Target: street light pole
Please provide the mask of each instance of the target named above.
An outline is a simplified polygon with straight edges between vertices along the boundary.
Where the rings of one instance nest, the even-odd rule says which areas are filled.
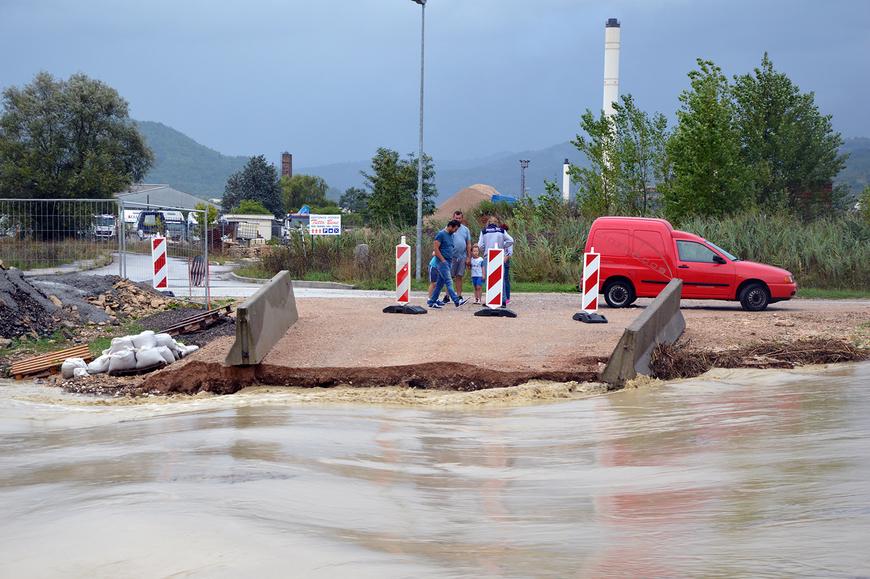
[[[423,160],[424,114],[424,61],[425,39],[425,10],[426,0],[411,0],[421,6],[421,49],[420,72],[420,99],[419,122],[419,149],[418,164],[417,197],[416,252],[416,279],[421,281],[422,265],[422,219],[423,197]]]
[[[521,170],[521,188],[520,197],[521,199],[525,198],[526,194],[525,177],[525,171],[528,167],[530,162],[529,160],[520,160]]]

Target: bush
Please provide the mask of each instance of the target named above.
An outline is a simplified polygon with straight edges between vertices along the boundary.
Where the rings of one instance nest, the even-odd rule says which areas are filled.
[[[702,236],[742,258],[777,265],[794,273],[800,286],[829,289],[865,289],[870,287],[870,224],[857,215],[839,216],[807,222],[786,214],[745,213],[720,219],[696,218],[680,224],[679,228]],[[547,282],[573,285],[580,281],[580,266],[587,236],[592,220],[581,215],[576,206],[543,200],[537,204],[525,200],[513,205],[485,203],[468,214],[473,243],[477,239],[484,216],[493,213],[509,225],[509,231],[516,241],[512,261],[512,279],[517,282]],[[413,246],[414,230],[392,226],[378,229],[364,228],[347,231],[339,237],[317,238],[312,242],[310,235],[294,235],[288,245],[277,249],[264,260],[264,266],[273,272],[288,268],[296,279],[318,273],[334,280],[365,285],[390,286],[394,275],[394,248],[403,234]],[[433,221],[425,224],[423,238],[424,268],[431,255],[434,235],[445,224]],[[365,264],[354,263],[354,248],[361,243],[369,245],[369,259]]]

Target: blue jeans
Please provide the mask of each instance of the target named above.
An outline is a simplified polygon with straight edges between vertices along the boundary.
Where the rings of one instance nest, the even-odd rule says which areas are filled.
[[[504,299],[503,303],[510,299],[511,286],[510,281],[510,260],[506,260],[504,263],[504,269],[503,292]]]
[[[502,301],[501,300],[502,305],[506,305],[506,300],[510,299],[510,261],[506,259],[503,263],[503,276]],[[487,276],[488,263],[484,263],[484,275]],[[486,284],[484,281],[484,295],[486,290]]]
[[[457,304],[459,303],[459,296],[455,293],[450,269],[451,265],[450,262],[443,262],[439,261],[437,266],[439,277],[435,287],[432,293],[429,297],[428,304],[430,305],[434,304],[440,294],[441,290],[446,287],[448,293],[452,301]]]

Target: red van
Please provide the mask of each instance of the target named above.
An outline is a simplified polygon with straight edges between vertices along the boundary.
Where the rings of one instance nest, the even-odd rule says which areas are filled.
[[[593,251],[601,255],[600,286],[608,305],[615,308],[627,307],[639,297],[655,297],[673,277],[683,280],[682,298],[709,299],[739,301],[746,311],[763,311],[768,304],[792,298],[798,290],[793,276],[789,271],[773,266],[741,260],[718,246],[694,234],[676,230],[665,219],[622,217],[603,217],[595,220],[591,227],[585,249],[586,253]]]

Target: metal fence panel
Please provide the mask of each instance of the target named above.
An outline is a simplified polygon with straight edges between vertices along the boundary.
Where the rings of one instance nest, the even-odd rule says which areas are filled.
[[[0,199],[0,258],[6,267],[16,267],[30,274],[48,274],[98,268],[109,266],[117,255],[119,244],[119,232],[117,204],[116,200],[57,200],[35,199]]]
[[[17,267],[29,275],[52,275],[75,272],[103,275],[113,274],[140,282],[152,283],[151,240],[156,235],[166,236],[169,262],[169,288],[177,297],[208,297],[210,284],[209,268],[202,272],[196,270],[208,262],[208,248],[202,224],[205,218],[205,211],[135,203],[112,199],[85,199],[65,200],[43,199],[0,199],[0,259],[5,267]]]
[[[168,288],[178,297],[209,297],[209,272],[206,266],[202,282],[198,284],[198,263],[208,263],[208,248],[203,224],[205,217],[205,211],[150,204],[145,204],[121,201],[119,210],[123,218],[121,242],[121,271],[123,276],[131,280],[151,283],[153,279],[153,269],[151,249],[151,240],[158,235],[167,238]]]

